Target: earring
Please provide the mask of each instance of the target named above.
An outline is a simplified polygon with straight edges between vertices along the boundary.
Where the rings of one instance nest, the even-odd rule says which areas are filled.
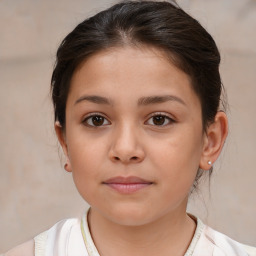
[[[208,161],[208,165],[212,165],[212,162],[210,161]]]

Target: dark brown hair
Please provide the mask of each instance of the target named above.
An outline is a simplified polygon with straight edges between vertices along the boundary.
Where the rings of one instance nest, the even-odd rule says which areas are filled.
[[[216,45],[210,34],[201,26],[199,22],[183,11],[178,5],[165,1],[123,1],[106,10],[101,12],[79,24],[72,32],[65,37],[58,49],[57,53],[56,64],[52,76],[51,84],[52,88],[52,97],[55,113],[55,120],[60,122],[60,124],[65,130],[65,115],[66,103],[69,91],[70,83],[73,74],[80,63],[94,54],[105,49],[120,47],[125,45],[138,46],[149,46],[164,50],[174,64],[179,68],[189,75],[194,90],[200,99],[202,111],[202,120],[204,131],[209,123],[213,122],[219,107],[222,85],[219,71],[220,55]]]
[[[59,121],[62,127],[65,127],[65,114],[66,102],[70,85],[70,81],[75,70],[83,60],[100,51],[106,49],[113,47],[119,47],[123,45],[148,45],[163,49],[172,59],[175,65],[186,73],[191,77],[192,85],[200,100],[202,108],[202,117],[204,128],[208,123],[213,121],[219,106],[222,85],[219,72],[220,56],[219,52],[213,39],[210,35],[199,23],[180,8],[168,2],[142,1],[126,1],[115,5],[110,8],[95,15],[79,24],[62,42],[57,52],[56,64],[52,76],[51,84],[52,86],[52,97],[55,113],[55,120]]]

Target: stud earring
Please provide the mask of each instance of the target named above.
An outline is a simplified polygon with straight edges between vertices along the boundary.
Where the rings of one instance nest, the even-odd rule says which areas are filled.
[[[210,161],[208,161],[208,165],[212,165],[212,162]]]

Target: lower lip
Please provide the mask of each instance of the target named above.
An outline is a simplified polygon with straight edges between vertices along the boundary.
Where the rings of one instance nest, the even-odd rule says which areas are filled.
[[[125,194],[129,194],[133,193],[150,186],[153,183],[131,183],[127,184],[119,183],[105,183],[106,185],[119,192],[120,193]]]

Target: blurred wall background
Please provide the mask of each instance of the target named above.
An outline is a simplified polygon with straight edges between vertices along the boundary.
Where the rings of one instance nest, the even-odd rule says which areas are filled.
[[[63,170],[63,164],[53,129],[53,115],[49,94],[50,80],[56,50],[63,37],[85,18],[117,1],[69,0],[0,0],[0,142],[0,252],[8,249],[31,238],[48,228],[61,219],[80,215],[87,206],[77,193],[72,181],[72,177]],[[208,182],[203,183],[200,189],[190,200],[189,211],[199,215],[207,224],[241,242],[256,246],[256,225],[255,221],[256,209],[256,171],[255,167],[256,151],[256,17],[256,0],[181,0],[177,2],[187,11],[199,20],[214,37],[220,49],[222,56],[221,74],[227,91],[230,107],[229,113],[230,127],[230,135],[221,158],[216,165],[210,187]]]

